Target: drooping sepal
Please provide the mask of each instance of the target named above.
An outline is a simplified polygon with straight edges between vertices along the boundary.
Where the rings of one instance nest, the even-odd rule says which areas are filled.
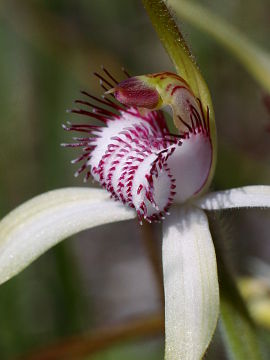
[[[108,195],[103,189],[75,188],[67,188],[48,192],[38,196],[26,202],[18,207],[3,218],[0,222],[0,284],[6,281],[21,271],[38,257],[50,248],[66,238],[83,230],[104,224],[134,218],[136,213],[119,203],[115,203],[110,200]]]
[[[219,313],[219,293],[215,252],[206,216],[203,211],[192,207],[173,208],[170,218],[166,219],[163,225],[163,246],[162,250],[164,278],[165,302],[165,360],[200,360],[204,354],[212,338],[216,325]]]

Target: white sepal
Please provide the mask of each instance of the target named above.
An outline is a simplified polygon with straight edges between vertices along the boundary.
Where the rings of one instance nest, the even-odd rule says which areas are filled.
[[[203,209],[210,210],[215,210],[235,208],[246,207],[270,207],[270,186],[259,185],[261,186],[249,186],[210,193],[203,196],[195,201],[196,205]]]
[[[165,360],[199,360],[205,352],[214,333],[219,313],[219,295],[215,252],[208,224],[207,218],[202,210],[187,206],[179,208],[173,208],[171,215],[164,221],[163,250],[163,263],[165,298],[165,332],[166,336],[165,355]]]
[[[101,189],[81,188],[66,188],[52,191],[42,194],[24,203],[11,212],[0,221],[0,283],[4,282],[22,270],[35,259],[47,250],[62,240],[74,234],[86,229],[103,224],[128,219],[135,217],[135,213],[131,210],[120,204],[110,200],[107,192]]]

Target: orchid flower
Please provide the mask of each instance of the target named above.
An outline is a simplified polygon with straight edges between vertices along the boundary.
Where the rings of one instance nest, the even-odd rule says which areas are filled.
[[[84,133],[84,137],[75,137],[74,142],[63,146],[82,148],[82,153],[73,163],[83,162],[75,175],[85,172],[85,181],[92,176],[104,189],[82,188],[69,188],[51,191],[26,202],[4,217],[0,223],[0,284],[17,274],[47,250],[64,239],[83,230],[108,223],[135,218],[144,226],[143,222],[163,221],[163,244],[162,249],[165,301],[165,356],[167,360],[185,359],[194,360],[202,358],[213,336],[219,314],[219,291],[215,251],[205,210],[209,211],[245,207],[270,207],[270,186],[253,186],[208,193],[214,171],[216,159],[215,125],[212,107],[186,78],[167,72],[131,77],[119,82],[104,68],[105,75],[99,75],[106,93],[101,99],[83,91],[84,99],[75,101],[83,107],[70,111],[101,121],[98,126],[89,121],[78,124],[68,123],[65,127],[66,131]],[[168,106],[172,111],[172,116],[176,131],[170,132],[161,109]]]
[[[0,224],[0,279],[2,283],[18,273],[45,251],[68,236],[98,225],[134,218],[137,214],[139,221],[159,221],[167,217],[163,223],[163,264],[165,297],[166,359],[200,359],[207,348],[214,332],[219,314],[219,294],[215,252],[208,225],[207,217],[203,210],[217,210],[240,207],[270,207],[270,186],[253,186],[213,193],[204,194],[210,183],[209,179],[212,175],[213,155],[209,109],[203,109],[200,101],[180,76],[168,72],[129,78],[119,83],[112,84],[103,78],[112,90],[108,90],[123,104],[117,103],[108,96],[99,99],[83,91],[86,97],[96,101],[96,105],[82,99],[76,102],[95,110],[75,109],[71,111],[100,120],[103,124],[99,126],[87,123],[64,126],[66,130],[86,133],[87,137],[75,137],[76,142],[63,145],[69,147],[83,147],[83,153],[72,163],[84,162],[75,175],[86,171],[85,181],[91,176],[105,189],[71,188],[52,191],[36,197],[20,206],[5,217]],[[171,106],[178,134],[170,134],[162,112],[156,109],[167,105]]]

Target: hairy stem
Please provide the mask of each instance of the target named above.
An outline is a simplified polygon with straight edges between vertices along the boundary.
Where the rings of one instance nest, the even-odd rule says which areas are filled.
[[[203,111],[207,114],[207,107],[209,110],[210,126],[211,138],[213,150],[213,156],[211,170],[209,175],[207,184],[205,186],[206,189],[210,185],[216,164],[216,151],[217,147],[216,136],[216,131],[214,113],[211,97],[206,83],[200,72],[190,51],[172,15],[163,0],[141,0],[157,33],[163,45],[175,67],[177,72],[189,85],[196,97],[200,99],[203,106]]]
[[[163,45],[174,65],[179,75],[187,81],[197,97],[201,97],[206,95],[210,97],[207,86],[196,64],[195,60],[190,51],[172,15],[163,0],[141,0],[157,33]]]

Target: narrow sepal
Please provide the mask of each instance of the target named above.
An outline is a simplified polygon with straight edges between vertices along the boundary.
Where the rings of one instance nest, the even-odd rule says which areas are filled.
[[[208,224],[208,220],[203,211],[192,207],[183,207],[181,208],[174,208],[170,216],[164,221],[163,254],[164,286],[165,292],[165,329],[166,335],[165,356],[166,360],[186,359],[193,360],[201,359],[211,341],[216,325],[219,312],[219,295],[215,252]]]
[[[203,209],[210,210],[215,210],[235,208],[250,207],[270,207],[270,186],[258,185],[260,186],[249,186],[221,191],[213,192],[205,195],[197,200],[195,201],[196,205]]]

